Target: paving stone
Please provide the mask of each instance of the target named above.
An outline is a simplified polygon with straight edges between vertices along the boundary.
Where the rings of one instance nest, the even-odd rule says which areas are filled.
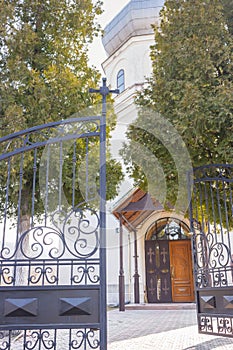
[[[115,309],[108,312],[108,350],[233,350],[233,338],[229,338],[217,336],[199,334],[197,326],[195,310],[128,310],[121,312]],[[56,350],[69,350],[67,330],[59,330],[57,340]],[[23,350],[23,339],[21,338],[17,341],[12,343],[12,350]],[[27,341],[31,340],[29,335]],[[82,350],[85,348],[81,347],[78,349]],[[32,348],[29,343],[29,348]]]
[[[117,310],[113,310],[108,313],[108,337],[109,341],[108,350],[195,350],[233,350],[233,339],[224,337],[199,334],[197,326],[195,310],[128,310],[124,312],[120,312]]]

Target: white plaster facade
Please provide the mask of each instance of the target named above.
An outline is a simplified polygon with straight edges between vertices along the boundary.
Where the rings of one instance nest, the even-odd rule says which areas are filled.
[[[151,24],[159,25],[159,13],[164,3],[164,0],[131,0],[115,17],[106,27],[104,31],[103,44],[108,57],[103,63],[102,66],[106,76],[108,86],[112,89],[117,88],[117,75],[120,70],[124,70],[125,84],[124,90],[119,95],[114,96],[115,100],[114,106],[117,117],[117,126],[112,136],[112,155],[120,160],[118,152],[122,145],[122,142],[126,141],[125,132],[127,128],[137,117],[137,108],[134,102],[135,93],[143,87],[146,79],[150,77],[152,69],[150,57],[150,46],[154,44],[154,31]],[[107,230],[108,251],[107,258],[108,304],[113,304],[117,305],[119,300],[118,287],[119,263],[119,235],[118,231],[119,223],[110,213],[115,203],[108,203]],[[132,234],[124,229],[124,263],[125,285],[125,298],[126,302],[133,302],[134,250],[133,245],[134,243]],[[145,279],[144,231],[147,226],[142,226],[138,231],[138,258],[140,281],[140,302],[144,302]],[[126,179],[121,188],[117,201],[121,200],[132,188],[131,182]]]

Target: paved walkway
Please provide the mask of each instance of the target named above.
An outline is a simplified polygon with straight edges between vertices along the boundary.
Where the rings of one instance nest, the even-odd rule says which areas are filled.
[[[233,350],[233,338],[227,338],[223,337],[198,334],[197,330],[196,315],[196,310],[192,309],[183,310],[127,310],[124,312],[120,312],[116,309],[108,311],[108,350]],[[26,340],[26,349],[42,350],[47,349],[68,350],[69,338],[69,332],[66,330],[59,330],[57,336],[57,344],[55,348],[45,331],[43,341],[48,342],[46,347],[38,341],[38,337],[29,336]],[[23,342],[23,337],[15,338],[11,342],[10,350],[20,350],[24,349]],[[72,349],[91,349],[82,344],[81,338],[77,335],[74,339]],[[4,337],[0,349],[9,349],[5,344]],[[53,331],[50,331],[52,339]]]
[[[223,337],[198,334],[195,310],[128,310],[121,312],[115,309],[108,312],[108,339],[109,341],[108,350],[195,350],[233,350],[233,338],[227,338]]]

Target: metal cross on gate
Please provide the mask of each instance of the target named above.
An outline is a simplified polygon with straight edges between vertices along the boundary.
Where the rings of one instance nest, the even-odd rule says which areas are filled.
[[[106,116],[106,98],[109,93],[112,93],[119,94],[119,89],[111,90],[107,87],[106,83],[107,79],[106,78],[102,78],[103,87],[102,85],[99,89],[95,89],[91,88],[89,90],[90,93],[98,93],[102,95],[102,115],[105,116]]]

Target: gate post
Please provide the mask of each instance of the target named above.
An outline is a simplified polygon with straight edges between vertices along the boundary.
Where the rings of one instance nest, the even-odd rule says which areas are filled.
[[[107,310],[106,303],[107,305],[106,294],[106,283],[107,285],[106,276],[106,98],[109,93],[119,93],[119,89],[113,90],[109,90],[106,84],[106,78],[102,78],[102,86],[98,89],[94,89],[90,88],[89,91],[91,93],[98,93],[102,95],[102,113],[100,121],[100,284],[101,288],[100,297],[100,322],[101,326],[100,331],[100,350],[107,350]]]

